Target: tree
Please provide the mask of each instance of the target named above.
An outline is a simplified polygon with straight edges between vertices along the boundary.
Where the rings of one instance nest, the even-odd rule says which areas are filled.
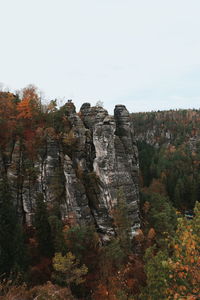
[[[66,245],[65,238],[64,240],[64,235],[62,230],[63,228],[62,223],[57,216],[53,215],[48,218],[48,220],[51,228],[51,232],[54,248],[56,253],[57,252],[65,253],[67,248]]]
[[[98,258],[99,242],[99,237],[95,230],[94,226],[89,226],[83,225],[81,226],[74,226],[69,229],[66,233],[66,242],[68,250],[72,252],[80,261],[82,263],[86,264],[88,267],[90,272],[96,272],[98,261],[97,256]]]
[[[131,222],[128,214],[128,210],[127,205],[124,194],[122,189],[119,189],[118,193],[117,194],[117,204],[114,209],[113,212],[113,216],[116,234],[119,241],[121,247],[127,255],[130,251],[131,243]]]
[[[0,182],[0,274],[4,274],[7,276],[12,272],[16,273],[21,272],[25,269],[26,265],[26,254],[23,233],[17,216],[16,209],[13,204],[11,195],[8,183],[5,181]]]
[[[140,299],[145,300],[151,300],[164,299],[164,300],[168,299],[167,296],[167,290],[169,286],[168,280],[170,272],[170,269],[168,263],[169,255],[168,257],[168,252],[165,250],[160,250],[155,256],[155,249],[152,247],[147,249],[144,259],[145,263],[145,270],[147,277],[147,285],[143,290],[140,296]]]
[[[156,155],[156,149],[152,146],[148,144],[145,142],[139,142],[139,140],[137,144],[139,152],[140,170],[142,173],[143,178],[143,182],[144,186],[149,186],[153,178],[152,169],[155,169],[154,164],[154,160]]]
[[[114,272],[122,266],[125,260],[126,256],[126,255],[120,244],[119,239],[115,238],[113,238],[109,243],[109,244],[101,248],[100,255],[99,266],[101,277],[102,280],[107,282],[108,284],[108,280],[109,276],[113,275]]]
[[[194,209],[195,213],[194,219],[190,221],[183,217],[178,219],[178,226],[175,237],[174,236],[172,247],[173,245],[173,256],[169,258],[168,262],[170,269],[169,282],[170,282],[168,290],[169,295],[173,295],[176,294],[179,298],[186,297],[196,297],[192,299],[196,299],[200,294],[200,272],[199,274],[200,266],[200,203],[197,202]]]
[[[147,214],[147,220],[149,224],[150,228],[154,228],[156,232],[156,240],[159,245],[164,245],[168,242],[168,238],[174,234],[176,229],[177,223],[176,211],[166,197],[162,196],[158,194],[154,194],[150,196],[150,208]]]
[[[17,107],[18,113],[18,119],[27,119],[31,120],[32,117],[38,113],[41,107],[40,99],[38,95],[36,87],[32,86],[34,85],[29,85],[28,87],[23,89],[23,94],[21,102],[19,103]]]
[[[167,299],[198,299],[200,292],[199,281],[200,283],[200,275],[199,271],[200,267],[200,204],[196,202],[195,211],[195,216],[193,220],[188,220],[182,216],[178,220],[178,226],[176,232],[169,242],[166,248],[157,252],[155,247],[147,249],[145,257],[145,267],[147,278],[147,285],[140,298],[143,300],[148,299],[148,300]]]
[[[15,136],[16,132],[16,102],[15,102],[17,97],[14,95],[10,93],[0,92],[0,128],[1,126],[0,135],[0,147],[5,148],[7,144],[11,142],[11,139]]]
[[[51,232],[51,228],[48,219],[48,214],[46,204],[44,201],[43,194],[39,193],[37,196],[36,203],[35,218],[34,225],[35,223],[37,241],[38,241],[40,253],[45,256],[51,256],[53,253],[53,242]]]
[[[69,287],[71,283],[75,283],[77,286],[85,281],[84,276],[87,274],[88,270],[86,266],[85,265],[79,266],[79,260],[77,260],[75,256],[70,252],[69,252],[64,256],[60,253],[56,253],[53,259],[53,267],[55,271],[54,276],[55,281],[62,285],[65,284]]]

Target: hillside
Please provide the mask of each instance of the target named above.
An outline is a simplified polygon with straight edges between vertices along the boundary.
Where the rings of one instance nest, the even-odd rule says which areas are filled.
[[[46,106],[42,103],[35,87],[29,86],[19,95],[0,91],[0,300],[75,300],[79,299],[92,300],[119,300],[198,299],[199,294],[200,240],[199,224],[200,216],[200,112],[196,110],[172,111],[130,114],[124,105],[116,105],[112,116],[100,105],[93,106],[85,102],[78,113],[71,99],[61,107],[57,106],[56,100],[51,100]]]
[[[195,202],[200,200],[200,114],[200,110],[172,110],[168,111],[163,111],[132,114],[132,120],[138,145],[141,175],[141,185],[144,191],[151,190],[168,196],[173,204],[179,209],[183,211],[194,207]]]

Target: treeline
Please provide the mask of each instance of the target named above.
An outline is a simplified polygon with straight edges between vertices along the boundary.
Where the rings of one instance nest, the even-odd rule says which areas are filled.
[[[179,109],[181,110],[158,111],[149,112],[143,113],[135,113],[131,115],[134,125],[135,132],[137,137],[144,136],[148,137],[148,132],[151,132],[152,139],[149,137],[152,143],[160,145],[164,143],[169,142],[175,146],[178,146],[185,142],[187,142],[190,138],[199,136],[200,132],[200,110],[194,109]]]

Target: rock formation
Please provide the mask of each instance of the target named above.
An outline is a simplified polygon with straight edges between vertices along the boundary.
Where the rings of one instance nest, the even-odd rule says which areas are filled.
[[[137,149],[129,114],[124,104],[115,106],[114,116],[109,116],[107,111],[101,107],[91,107],[89,103],[83,104],[78,115],[72,102],[71,101],[65,104],[65,116],[69,123],[69,131],[59,139],[51,135],[47,135],[45,140],[42,145],[37,150],[37,157],[33,160],[29,159],[20,145],[20,141],[17,140],[9,151],[9,160],[4,163],[2,155],[0,158],[0,168],[2,177],[6,172],[9,182],[11,183],[13,194],[19,212],[27,222],[31,222],[32,216],[34,214],[35,200],[38,193],[43,193],[45,199],[50,207],[56,201],[60,206],[63,219],[71,220],[73,222],[95,224],[97,231],[101,233],[105,238],[114,233],[112,214],[112,210],[117,202],[117,195],[120,188],[122,189],[126,200],[133,229],[139,224],[138,207],[139,196],[138,185],[138,169],[139,171]]]

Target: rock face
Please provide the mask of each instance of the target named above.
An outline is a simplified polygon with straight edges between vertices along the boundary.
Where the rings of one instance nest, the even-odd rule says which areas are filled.
[[[95,224],[97,231],[103,234],[104,237],[114,234],[112,211],[117,202],[117,197],[119,189],[123,190],[124,197],[126,201],[133,229],[139,224],[138,209],[139,194],[138,187],[138,172],[139,170],[137,149],[130,119],[129,113],[124,105],[118,105],[115,107],[114,116],[109,116],[107,111],[101,107],[91,107],[89,103],[83,104],[78,115],[72,102],[68,102],[65,106],[65,116],[69,123],[69,130],[67,134],[64,133],[61,139],[48,135],[43,144],[37,151],[37,159],[31,160],[25,155],[19,141],[16,141],[10,152],[10,161],[5,163],[5,169],[2,156],[0,159],[0,168],[1,172],[6,172],[8,179],[11,184],[14,196],[19,212],[27,222],[31,222],[32,215],[34,214],[35,202],[38,193],[42,193],[49,206],[56,202],[60,206],[63,219],[69,220],[69,222]]]
[[[93,141],[96,152],[96,157],[94,161],[94,170],[99,178],[101,183],[100,187],[99,208],[96,212],[96,218],[100,227],[107,232],[107,228],[104,228],[104,224],[108,223],[110,214],[113,208],[117,203],[117,193],[120,188],[122,189],[128,206],[128,211],[132,220],[132,225],[139,221],[138,216],[138,165],[137,152],[132,133],[128,112],[124,106],[117,106],[115,109],[115,113],[114,117],[106,117],[103,121],[96,124],[94,128],[93,137]],[[109,225],[111,226],[110,230],[112,231],[112,223]],[[127,134],[124,137],[123,133]]]

